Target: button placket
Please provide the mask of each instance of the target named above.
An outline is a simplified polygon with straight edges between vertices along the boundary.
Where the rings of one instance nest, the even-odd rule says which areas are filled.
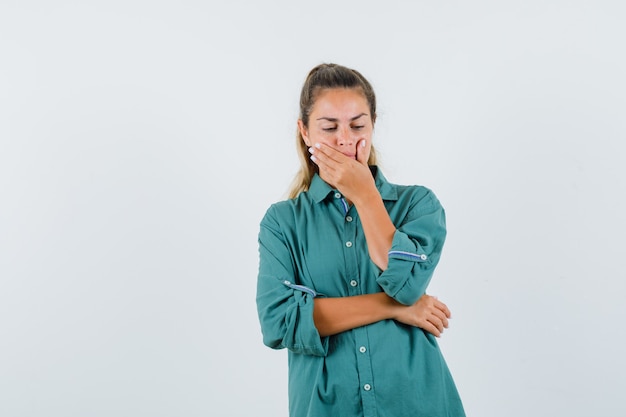
[[[346,290],[349,295],[355,295],[362,294],[365,289],[366,283],[361,281],[359,259],[367,254],[363,233],[359,226],[358,213],[353,205],[346,212],[343,218],[343,230],[342,239],[344,243],[345,268]],[[353,330],[354,332],[354,349],[357,360],[356,368],[358,374],[358,378],[355,382],[360,389],[364,409],[369,410],[375,409],[375,397],[373,385],[373,375],[368,347],[369,345],[367,326],[363,326]],[[366,411],[365,416],[372,415]]]

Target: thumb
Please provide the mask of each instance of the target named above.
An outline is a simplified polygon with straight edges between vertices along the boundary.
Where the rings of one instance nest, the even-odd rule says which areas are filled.
[[[357,161],[364,165],[367,165],[368,153],[367,155],[366,148],[366,140],[362,139],[357,146],[356,154],[357,160]]]

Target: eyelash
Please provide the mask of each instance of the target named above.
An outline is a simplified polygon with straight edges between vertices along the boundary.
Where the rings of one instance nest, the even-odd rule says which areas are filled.
[[[331,132],[336,130],[338,128],[334,127],[331,127],[333,128],[323,128],[322,130],[326,131],[327,132]],[[356,126],[352,126],[352,129],[359,130],[365,127],[364,125],[360,125]]]

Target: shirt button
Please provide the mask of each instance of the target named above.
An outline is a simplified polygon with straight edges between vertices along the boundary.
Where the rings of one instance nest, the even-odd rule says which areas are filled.
[[[352,287],[356,287],[358,284],[359,283],[355,280],[351,280],[350,283],[350,284]]]
[[[346,245],[348,248],[352,247],[352,242],[348,241],[347,243],[346,241]]]
[[[351,216],[347,216],[346,219],[347,222],[352,222],[353,218]]]
[[[427,259],[427,255],[423,254],[421,254],[420,257],[422,260],[426,260]]]
[[[366,351],[366,347],[362,346],[359,348],[359,350],[361,353],[365,353]]]
[[[341,194],[338,192],[336,193],[335,194],[335,198],[341,198]]]
[[[370,391],[371,389],[371,385],[369,384],[365,384],[363,387],[365,391]]]

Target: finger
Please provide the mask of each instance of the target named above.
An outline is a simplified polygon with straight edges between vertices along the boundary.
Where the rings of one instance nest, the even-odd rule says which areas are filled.
[[[321,150],[310,147],[309,151],[311,154],[310,159],[322,170],[329,170],[334,168],[334,164],[337,164],[331,159],[327,157]]]
[[[422,325],[420,326],[419,327],[428,332],[432,334],[436,337],[440,337],[441,336],[441,332],[436,326],[431,323],[427,321]]]
[[[436,308],[444,313],[447,318],[449,318],[451,317],[451,313],[446,304],[436,299],[434,304]]]
[[[320,168],[321,171],[320,162],[319,158],[315,155],[311,155],[310,158],[310,160]]]
[[[365,151],[366,144],[367,144],[365,139],[363,139],[358,143],[357,147],[356,152],[357,161],[363,165],[367,165],[367,154]]]
[[[311,159],[318,168],[318,173],[321,178],[325,181],[330,184],[334,182],[334,170],[332,169],[319,158],[313,155],[312,154]]]
[[[309,148],[309,151],[318,157],[322,156],[326,158],[326,161],[330,162],[333,161],[337,163],[343,163],[347,157],[340,152],[324,144],[320,143],[316,143],[313,148]]]
[[[436,309],[435,310],[434,308],[433,313],[442,323],[444,328],[448,328],[449,324],[449,323],[448,319],[443,311]]]
[[[334,161],[321,152],[317,151],[311,155],[311,159],[318,167],[319,173],[325,181],[331,182],[331,176],[334,176],[341,165]]]
[[[437,328],[440,333],[444,331],[444,326],[442,320],[440,319],[435,315],[430,315],[427,319],[431,324]]]

